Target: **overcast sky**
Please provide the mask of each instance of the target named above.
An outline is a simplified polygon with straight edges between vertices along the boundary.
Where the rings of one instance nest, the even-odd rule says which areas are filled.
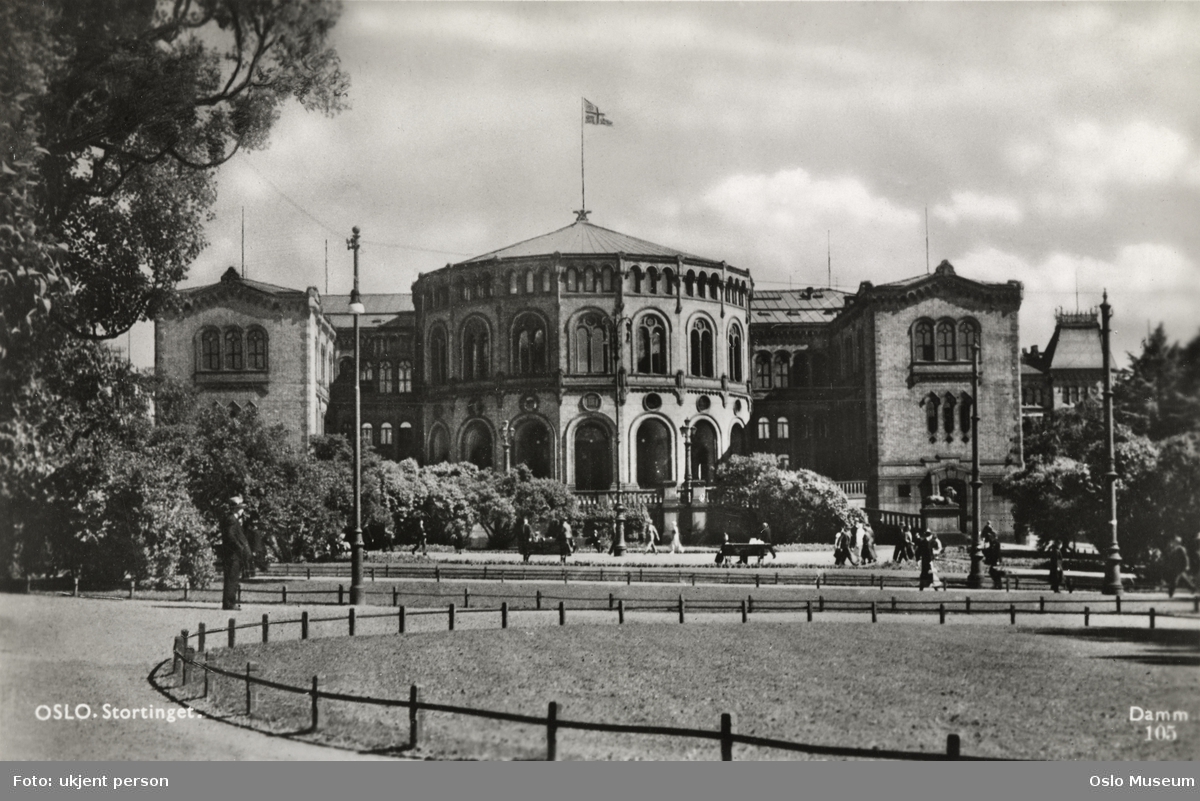
[[[613,121],[613,127],[586,126],[587,203],[594,224],[750,269],[759,289],[826,284],[828,237],[834,285],[849,288],[922,274],[926,269],[926,208],[931,266],[949,258],[960,274],[985,281],[1022,281],[1021,344],[1046,346],[1056,308],[1094,308],[1106,287],[1114,308],[1115,353],[1138,349],[1148,327],[1164,321],[1171,339],[1191,339],[1200,325],[1200,4],[773,3],[348,3],[333,37],[351,81],[350,109],[331,119],[289,108],[263,151],[240,154],[223,168],[209,245],[184,285],[208,284],[241,259],[241,214],[244,206],[248,277],[288,286],[326,288],[325,246],[328,240],[328,291],[345,295],[352,280],[345,240],[354,224],[362,227],[361,278],[363,292],[407,292],[417,274],[568,225],[580,203],[580,97],[587,97]],[[151,341],[140,332],[133,340],[135,361],[151,363]]]

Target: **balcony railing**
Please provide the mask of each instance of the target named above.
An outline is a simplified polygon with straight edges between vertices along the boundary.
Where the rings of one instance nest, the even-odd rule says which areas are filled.
[[[656,506],[661,502],[661,491],[653,489],[632,489],[619,492],[613,490],[591,491],[578,491],[574,493],[581,509],[588,510],[610,509],[615,507],[619,495],[627,513]]]

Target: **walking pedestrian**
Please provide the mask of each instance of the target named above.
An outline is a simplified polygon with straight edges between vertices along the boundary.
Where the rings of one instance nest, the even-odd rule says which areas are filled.
[[[658,532],[652,521],[647,517],[644,526],[644,531],[647,541],[647,546],[643,553],[658,553],[657,544]]]
[[[773,536],[769,524],[764,521],[761,526],[758,536],[766,545],[773,558],[777,559],[777,554],[773,542]]]
[[[558,542],[561,563],[566,564],[568,558],[573,551],[571,539],[571,528],[569,522],[564,518],[557,523],[556,530],[556,538]]]
[[[223,610],[237,610],[241,608],[238,602],[239,587],[244,567],[249,564],[253,556],[250,544],[244,533],[241,522],[245,513],[244,499],[239,494],[230,498],[228,511],[221,524],[223,552],[222,556],[224,564],[222,606]]]
[[[427,534],[424,525],[423,519],[417,519],[417,534],[416,541],[411,551],[414,555],[419,549],[423,555],[427,555]]]
[[[920,561],[921,571],[919,581],[919,589],[923,591],[927,587],[936,590],[939,586],[945,591],[945,583],[941,580],[934,562],[943,550],[940,541],[930,530],[924,530],[917,543],[917,556]]]
[[[873,531],[859,523],[858,528],[861,533],[861,558],[863,564],[873,563],[877,563],[877,557]]]
[[[839,532],[835,541],[834,555],[835,559],[835,566],[844,566],[850,557],[852,539],[847,529],[844,529]]]
[[[671,534],[671,554],[682,554],[684,551],[681,541],[681,537],[677,523],[672,523]]]
[[[1179,535],[1174,535],[1167,549],[1166,560],[1168,584],[1168,596],[1172,598],[1176,589],[1181,582],[1190,587],[1194,594],[1197,590],[1196,586],[1190,574],[1190,559]]]
[[[901,530],[899,538],[895,547],[892,559],[894,563],[899,564],[908,559],[912,559],[912,533],[908,526],[904,525]]]
[[[1051,589],[1055,593],[1059,593],[1063,577],[1062,554],[1059,541],[1054,539],[1050,544],[1049,549],[1049,564],[1048,569],[1049,573],[1048,577]]]
[[[1000,566],[1001,562],[1001,552],[1002,548],[999,536],[992,527],[991,521],[988,521],[980,535],[983,540],[983,559],[989,570],[989,575],[993,582],[993,589],[1002,589],[1003,571]]]
[[[523,563],[528,563],[530,560],[533,535],[532,527],[527,516],[522,518],[521,523],[518,529],[518,550],[522,557]]]

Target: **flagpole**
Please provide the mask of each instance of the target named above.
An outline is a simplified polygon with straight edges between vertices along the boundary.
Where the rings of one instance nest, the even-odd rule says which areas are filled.
[[[581,97],[581,115],[580,119],[581,127],[581,210],[586,210],[586,193],[585,174],[584,151],[584,131],[586,114],[584,106],[584,101]]]

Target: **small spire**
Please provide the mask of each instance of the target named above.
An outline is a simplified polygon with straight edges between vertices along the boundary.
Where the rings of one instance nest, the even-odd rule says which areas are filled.
[[[588,216],[591,210],[581,209],[579,210],[575,210],[576,218],[576,222],[588,222]]]

